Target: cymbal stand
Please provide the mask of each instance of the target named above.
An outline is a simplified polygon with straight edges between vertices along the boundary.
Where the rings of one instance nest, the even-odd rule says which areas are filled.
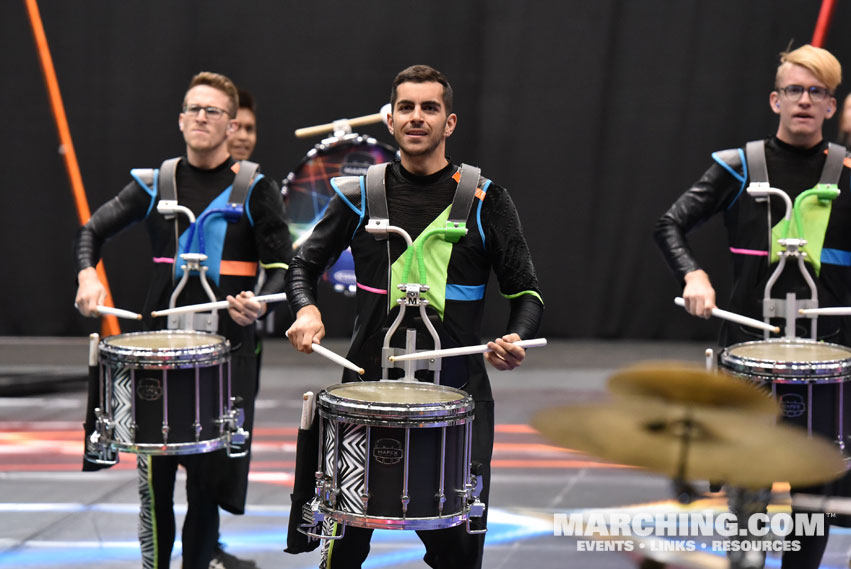
[[[677,419],[666,421],[655,421],[646,425],[647,429],[654,432],[669,431],[680,439],[679,453],[676,476],[672,480],[673,489],[677,500],[682,504],[689,504],[702,494],[688,481],[686,469],[691,442],[695,434],[698,434],[699,426],[693,419],[691,408],[687,406],[684,408],[685,416],[681,419]]]

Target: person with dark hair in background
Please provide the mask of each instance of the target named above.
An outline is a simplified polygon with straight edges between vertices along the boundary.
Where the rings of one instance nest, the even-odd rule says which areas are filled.
[[[461,183],[469,166],[458,167],[445,154],[446,139],[455,131],[457,117],[452,111],[452,88],[442,73],[428,66],[416,65],[399,72],[392,85],[388,127],[400,149],[400,160],[379,167],[389,225],[403,228],[414,240],[433,223],[446,227],[445,217],[460,195],[470,192],[466,210],[461,214],[469,231],[455,243],[441,237],[432,239],[433,249],[426,248],[428,281],[433,287],[422,295],[429,300],[428,315],[441,338],[442,346],[481,344],[480,332],[486,284],[491,270],[495,272],[502,294],[510,300],[511,312],[505,335],[487,344],[493,351],[483,356],[469,356],[444,360],[439,383],[467,391],[475,400],[472,459],[482,464],[482,500],[487,502],[494,426],[492,393],[484,364],[485,360],[498,370],[509,370],[521,365],[526,352],[513,342],[535,336],[544,309],[534,269],[517,212],[506,190],[474,172],[469,187]],[[399,310],[395,302],[399,273],[395,270],[405,258],[406,245],[402,238],[394,234],[382,241],[365,230],[370,216],[384,217],[360,193],[363,177],[335,178],[335,195],[323,217],[295,257],[287,277],[287,297],[296,320],[286,333],[294,347],[309,354],[325,334],[322,316],[316,304],[316,282],[328,264],[350,245],[358,278],[357,316],[348,357],[366,369],[365,378],[381,378],[381,345],[385,331]],[[471,535],[463,524],[451,528],[417,532],[426,547],[425,562],[433,568],[475,569],[481,567],[485,534]],[[324,542],[321,566],[334,569],[359,568],[369,554],[372,530],[347,525],[343,538]],[[429,338],[422,321],[417,316],[404,325]],[[347,369],[342,381],[355,381],[359,378]],[[408,282],[427,282],[419,271]],[[340,536],[341,525],[333,530]],[[396,336],[406,336],[403,328]]]
[[[253,96],[247,91],[238,89],[239,105],[236,118],[237,124],[237,129],[228,137],[228,149],[233,160],[249,160],[256,146],[257,138],[256,105]]]
[[[253,94],[239,87],[238,94],[237,127],[227,139],[228,151],[234,161],[249,160],[255,148],[257,140],[256,106]],[[220,534],[208,569],[253,569],[258,565],[253,561],[238,558],[224,550],[224,545]],[[262,352],[263,346],[260,325],[258,321],[255,339],[256,343],[256,360],[257,385],[258,391],[262,359]],[[264,287],[266,277],[265,270],[261,267],[255,289]]]
[[[776,245],[770,237],[772,225],[783,219],[785,207],[781,199],[772,197],[767,201],[753,197],[744,190],[750,181],[762,181],[760,172],[766,171],[771,186],[785,191],[793,201],[803,192],[821,183],[839,184],[841,194],[832,202],[823,227],[806,235],[808,241],[824,240],[818,259],[807,258],[807,270],[817,284],[819,306],[851,306],[851,201],[848,161],[845,148],[824,141],[823,123],[837,112],[837,102],[833,94],[841,81],[841,66],[835,57],[824,49],[805,45],[792,51],[782,53],[776,73],[775,86],[769,97],[770,109],[780,118],[776,134],[768,139],[747,144],[746,148],[721,151],[713,154],[714,163],[693,186],[680,196],[656,224],[654,238],[668,265],[684,287],[682,293],[687,311],[692,315],[708,318],[716,304],[716,294],[709,278],[692,253],[686,235],[716,214],[723,214],[733,263],[733,289],[729,304],[730,311],[763,320],[762,303],[765,285],[778,264],[771,254]],[[827,528],[824,536],[792,536],[801,541],[801,550],[783,553],[783,568],[817,568],[827,542]],[[788,265],[772,289],[772,297],[783,298],[787,292],[794,292],[797,298],[810,298],[810,289],[796,266]],[[819,338],[851,347],[851,328],[846,319],[819,317]],[[763,339],[761,333],[724,321],[720,341],[722,346]],[[731,567],[763,566],[764,553],[760,556],[731,555]],[[744,512],[749,501],[753,506],[749,513],[764,511],[770,490],[760,497],[746,497],[738,502]],[[842,478],[831,485],[807,492],[845,493],[848,480]],[[738,489],[732,489],[731,510],[736,506]],[[795,336],[806,337],[810,331],[801,327]],[[839,518],[828,518],[834,524]]]
[[[842,145],[851,150],[851,93],[844,98],[839,118],[837,143]]]
[[[241,398],[247,431],[252,426],[257,383],[254,322],[267,311],[267,305],[254,300],[253,290],[258,264],[268,271],[263,295],[283,291],[284,277],[292,250],[278,185],[256,171],[246,182],[243,213],[230,222],[220,216],[201,227],[208,246],[221,248],[221,260],[207,258],[207,279],[217,299],[228,299],[227,317],[220,317],[217,332],[230,341],[233,396]],[[173,494],[178,465],[186,470],[187,512],[182,531],[183,569],[208,569],[218,539],[219,506],[234,514],[244,513],[250,455],[242,458],[228,458],[225,448],[210,453],[169,456],[137,455],[141,504],[139,533],[144,569],[168,569],[175,537]],[[181,254],[191,249],[196,240],[184,244],[190,223],[182,214],[167,220],[156,208],[163,186],[155,184],[157,170],[133,170],[133,179],[117,196],[100,207],[79,231],[74,245],[79,277],[76,304],[83,315],[95,316],[105,294],[95,271],[101,248],[108,239],[135,222],[144,221],[152,247],[153,263],[149,271],[151,277],[143,315],[167,306],[180,274],[176,271]],[[236,88],[227,76],[203,71],[192,78],[178,118],[186,149],[184,157],[164,162],[175,167],[173,178],[177,200],[198,218],[218,201],[228,200],[237,185],[237,173],[244,168],[251,173],[256,164],[234,161],[228,153],[227,140],[237,128],[238,97]],[[176,301],[178,305],[202,303],[209,300],[198,278],[190,278]],[[166,322],[146,316],[143,322],[147,330],[162,329]]]

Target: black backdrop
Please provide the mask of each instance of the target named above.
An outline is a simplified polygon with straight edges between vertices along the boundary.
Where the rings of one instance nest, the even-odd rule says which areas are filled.
[[[486,175],[510,189],[524,223],[547,304],[543,335],[580,338],[713,339],[718,323],[690,319],[671,303],[679,290],[655,250],[650,237],[655,218],[708,166],[710,152],[774,133],[776,122],[767,105],[778,53],[793,39],[796,46],[810,40],[821,2],[810,0],[617,0],[542,2],[507,0],[430,1],[384,0],[251,1],[41,0],[40,6],[90,204],[94,209],[125,185],[132,167],[153,167],[184,148],[176,125],[180,102],[191,74],[204,69],[225,73],[257,96],[260,141],[254,157],[279,181],[317,140],[297,140],[291,133],[299,127],[375,112],[388,100],[388,86],[397,71],[413,63],[429,63],[445,72],[454,85],[459,126],[448,147],[453,158],[480,165]],[[71,243],[77,220],[23,0],[4,2],[0,24],[3,127],[2,277],[0,287],[0,335],[74,335],[96,330],[96,323],[79,317],[72,308],[75,287]],[[106,268],[118,307],[140,309],[149,253],[143,228],[135,227],[113,240],[105,251]],[[721,221],[714,220],[691,240],[724,298],[730,288]],[[839,2],[826,46],[851,68],[851,42],[845,33],[851,7]],[[352,301],[330,293],[322,296],[331,333],[346,335]],[[487,318],[487,332],[498,333],[507,313],[497,300]],[[392,143],[380,125],[360,130]],[[834,137],[836,124],[827,124],[826,136]]]

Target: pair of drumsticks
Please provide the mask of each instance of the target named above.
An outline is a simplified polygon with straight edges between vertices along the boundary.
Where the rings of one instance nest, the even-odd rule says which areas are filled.
[[[487,344],[480,345],[419,352],[397,356],[391,356],[389,361],[404,361],[469,355],[490,352]],[[151,312],[152,317],[156,317],[195,312],[203,312],[227,308],[228,301],[218,301],[199,304],[190,305]],[[362,375],[366,373],[364,369],[332,351],[314,342],[312,346],[313,351],[333,362]],[[96,310],[101,314],[107,314],[126,319],[141,320],[143,316],[131,311],[98,305]],[[263,303],[277,302],[286,300],[286,293],[253,296],[252,300]],[[518,347],[528,348],[545,346],[547,342],[545,338],[539,338],[514,342]]]

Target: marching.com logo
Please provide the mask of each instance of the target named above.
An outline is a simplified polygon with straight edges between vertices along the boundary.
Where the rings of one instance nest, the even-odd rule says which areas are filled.
[[[573,513],[553,513],[553,535],[594,539],[577,540],[577,549],[581,551],[632,551],[639,548],[658,550],[693,551],[701,549],[719,551],[799,551],[800,541],[786,537],[823,536],[825,531],[825,513],[777,513],[773,514],[755,513],[740,521],[733,513],[694,512],[575,512]],[[702,540],[687,538],[708,538]]]

